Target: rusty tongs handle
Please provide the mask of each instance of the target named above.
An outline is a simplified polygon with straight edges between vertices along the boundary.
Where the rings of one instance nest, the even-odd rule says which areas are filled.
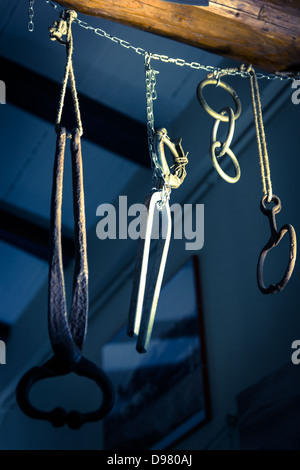
[[[276,214],[280,212],[281,208],[281,202],[278,196],[273,195],[271,200],[275,205],[270,209],[266,209],[266,202],[267,196],[264,196],[261,201],[260,207],[263,214],[267,216],[269,220],[271,232],[271,236],[269,240],[262,250],[258,259],[257,272],[257,280],[260,291],[265,294],[280,292],[282,291],[288,282],[293,272],[296,259],[297,246],[295,229],[292,225],[288,224],[283,225],[278,232],[276,224]],[[284,275],[278,283],[269,285],[268,287],[265,287],[263,276],[264,265],[266,257],[269,251],[276,246],[277,246],[287,232],[289,233],[290,239],[290,249],[288,265]]]

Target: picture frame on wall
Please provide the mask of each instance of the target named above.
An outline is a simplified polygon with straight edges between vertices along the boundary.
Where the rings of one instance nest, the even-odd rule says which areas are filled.
[[[142,449],[156,450],[169,448],[197,427],[206,423],[211,418],[202,302],[198,258],[194,255],[163,285],[159,300],[151,340],[146,354],[139,354],[136,350],[136,340],[126,335],[126,325],[109,341],[102,347],[102,367],[112,380],[116,394],[116,400],[113,409],[104,421],[104,437],[105,449],[125,450]]]

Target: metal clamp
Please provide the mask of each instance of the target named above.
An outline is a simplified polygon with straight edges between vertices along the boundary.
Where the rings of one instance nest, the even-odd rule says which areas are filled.
[[[25,374],[20,381],[17,387],[16,394],[18,405],[27,416],[35,419],[46,420],[56,427],[60,427],[66,424],[72,429],[79,429],[83,424],[100,420],[106,416],[112,408],[114,400],[114,392],[112,384],[105,373],[94,364],[82,356],[78,362],[63,362],[61,357],[54,356],[40,367],[34,367]],[[34,407],[30,402],[29,398],[30,390],[35,383],[44,379],[65,375],[72,372],[80,376],[89,378],[95,382],[100,388],[102,395],[102,402],[99,408],[92,412],[83,413],[74,410],[67,412],[62,407],[57,407],[50,411],[43,411]]]
[[[271,209],[267,209],[265,203],[268,196],[264,196],[261,201],[260,207],[263,214],[267,216],[269,220],[271,232],[271,236],[269,240],[262,250],[258,259],[257,272],[258,287],[262,293],[267,294],[279,292],[283,290],[292,275],[296,259],[297,244],[296,239],[296,234],[293,226],[289,224],[284,224],[278,232],[277,228],[275,215],[281,211],[281,202],[278,196],[273,195],[271,201],[276,204]],[[265,287],[263,276],[263,272],[265,259],[269,251],[276,246],[277,246],[283,237],[288,231],[290,239],[290,249],[288,265],[283,278],[278,283],[269,285],[269,287]]]
[[[218,113],[211,108],[207,103],[203,96],[203,88],[208,85],[212,85],[219,86],[227,91],[232,97],[234,101],[236,109],[234,115],[234,119],[236,119],[240,116],[241,112],[241,103],[239,98],[237,94],[233,88],[229,85],[227,83],[223,82],[219,79],[213,78],[207,78],[199,83],[197,90],[197,96],[200,103],[206,112],[216,119],[221,120],[219,121],[228,122],[230,117],[223,114]]]
[[[165,128],[161,128],[156,131],[154,135],[154,145],[156,152],[159,167],[162,173],[162,177],[165,183],[171,188],[177,188],[181,185],[185,178],[186,174],[185,165],[188,163],[187,154],[184,153],[181,143],[182,139],[178,138],[171,141],[167,134],[167,130]],[[166,145],[170,150],[172,154],[173,160],[174,174],[171,173],[165,156],[164,145]]]

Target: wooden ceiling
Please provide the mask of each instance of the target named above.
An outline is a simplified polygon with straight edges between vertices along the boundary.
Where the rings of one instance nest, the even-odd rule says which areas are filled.
[[[85,14],[96,16],[124,24],[198,47],[207,51],[246,63],[270,72],[282,71],[297,73],[300,69],[300,1],[293,0],[210,0],[209,7],[194,6],[158,0],[59,0],[59,4]]]

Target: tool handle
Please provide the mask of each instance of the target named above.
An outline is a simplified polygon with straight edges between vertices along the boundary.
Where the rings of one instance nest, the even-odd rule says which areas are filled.
[[[72,429],[79,429],[84,423],[98,421],[104,418],[108,414],[112,407],[114,402],[114,389],[107,375],[93,363],[82,356],[79,361],[67,363],[54,356],[40,367],[34,367],[27,372],[21,379],[17,387],[16,394],[18,405],[26,415],[32,418],[49,421],[55,427],[60,427],[65,424]],[[34,384],[44,379],[65,375],[72,372],[79,376],[88,378],[94,381],[98,386],[102,393],[102,402],[98,409],[94,411],[84,413],[73,410],[68,412],[58,406],[50,411],[43,411],[33,406],[30,401],[29,396],[31,390]]]

